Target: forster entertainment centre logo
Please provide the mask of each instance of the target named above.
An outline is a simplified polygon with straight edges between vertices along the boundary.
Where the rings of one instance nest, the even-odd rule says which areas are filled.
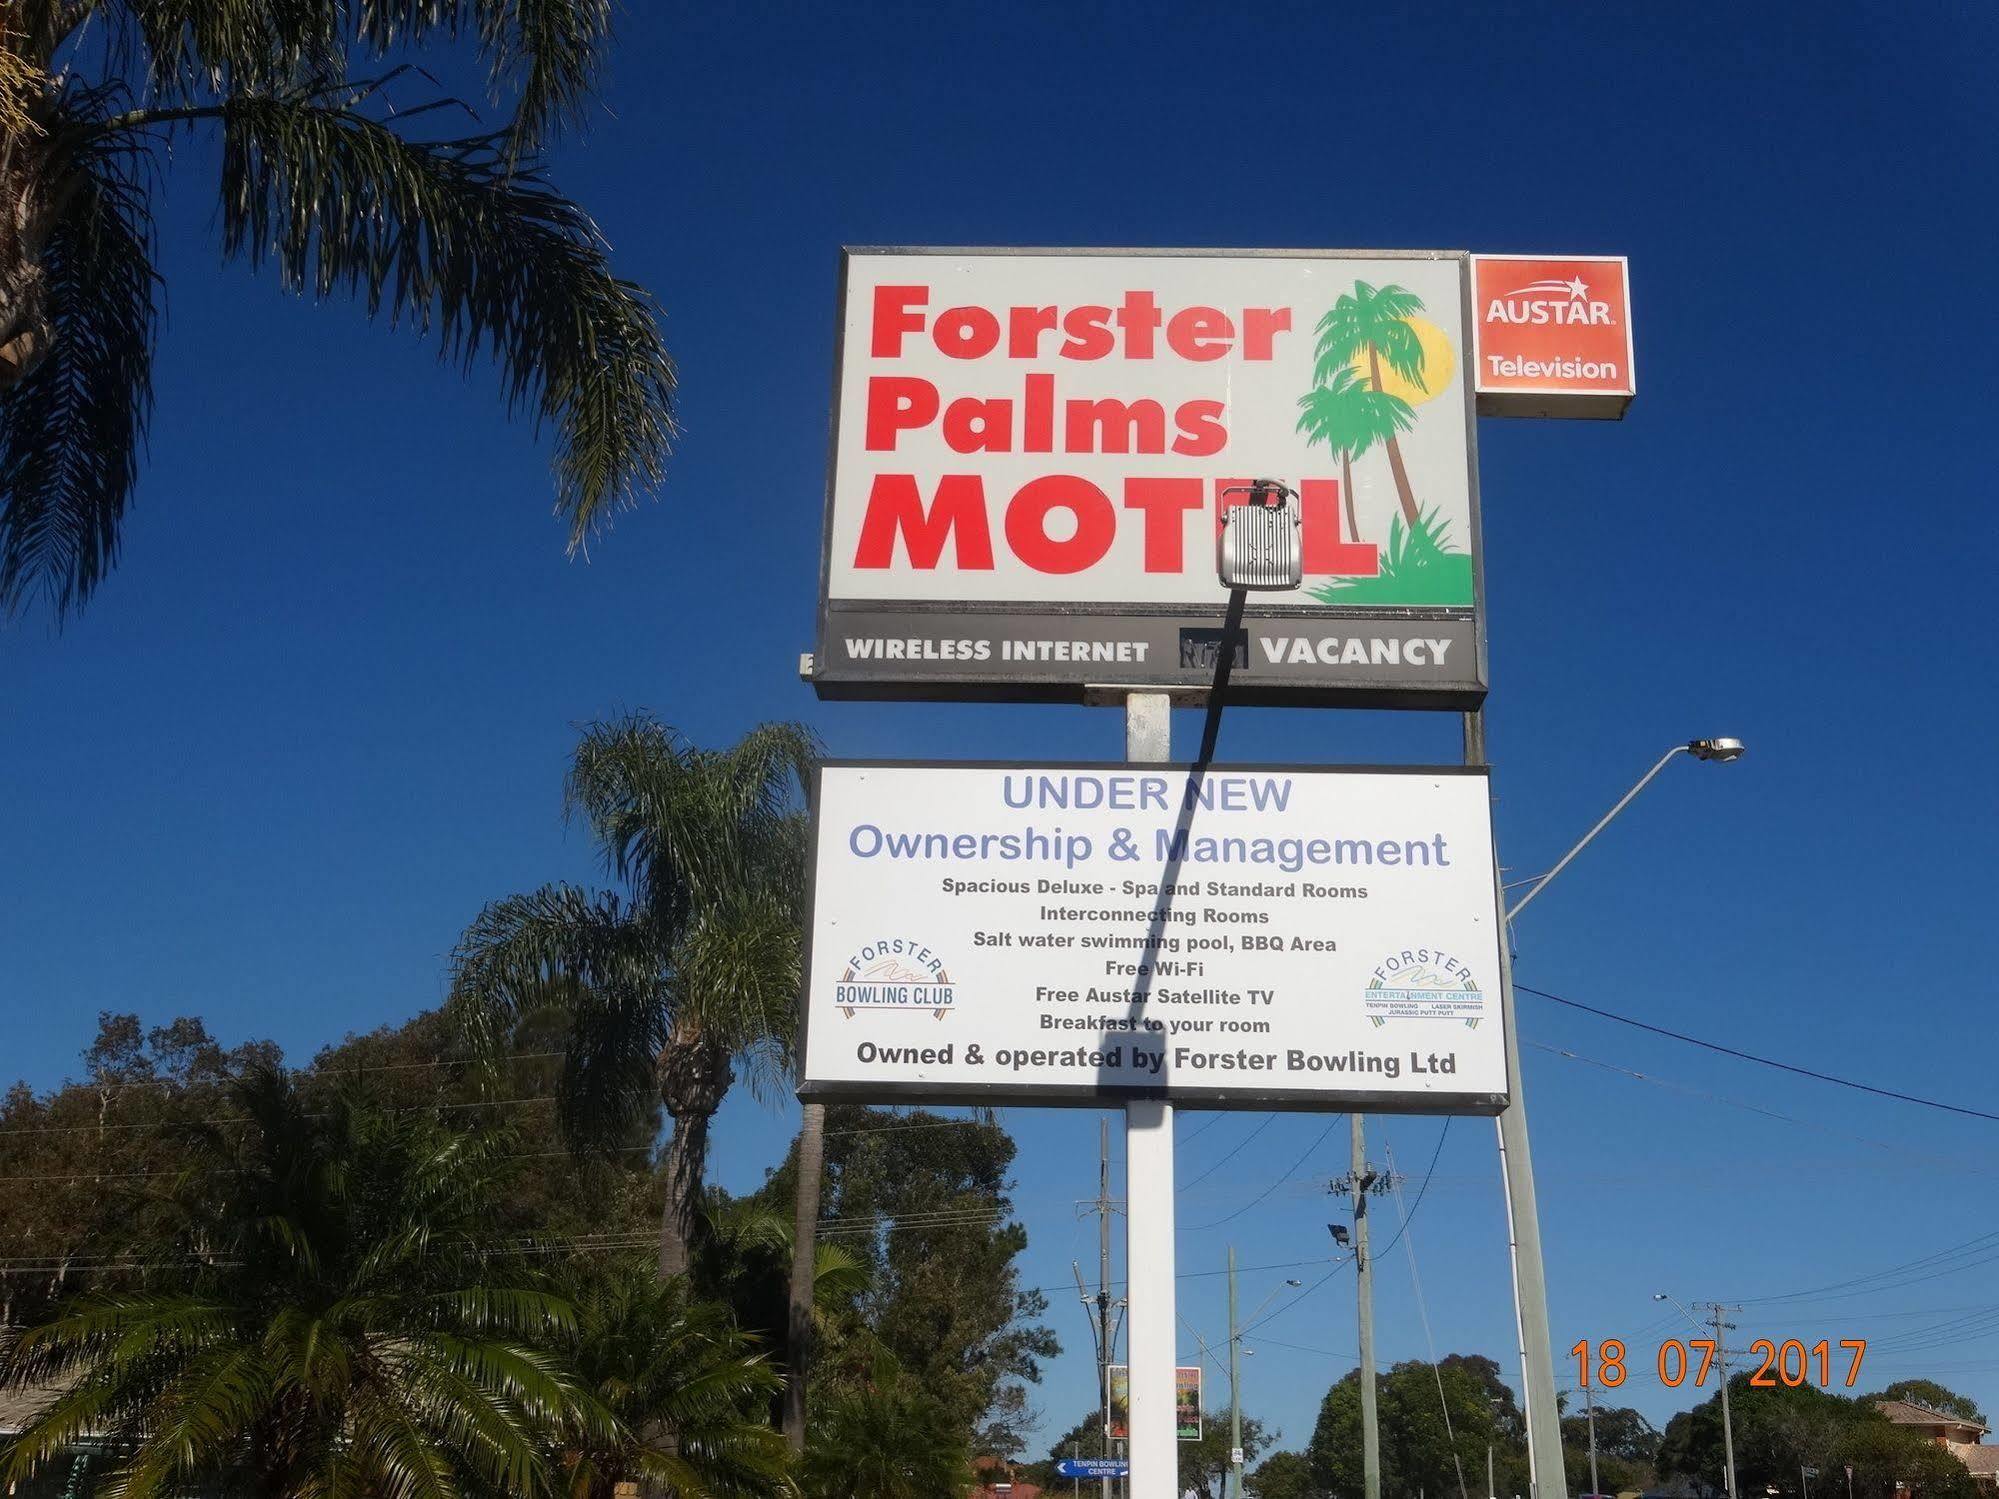
[[[1484,1016],[1485,998],[1467,965],[1447,953],[1431,948],[1412,948],[1391,954],[1375,967],[1363,996],[1366,1015],[1377,1029],[1392,1019],[1461,1021],[1474,1030]]]
[[[1595,399],[1604,403],[1601,410],[1548,408],[1552,414],[1615,414],[1634,391],[1627,266],[1621,257],[1548,258],[1476,256],[1473,266],[1477,388],[1484,395],[1527,394]]]
[[[955,1004],[955,988],[940,956],[919,940],[897,937],[867,943],[847,959],[835,990],[834,1003],[849,1020],[860,1010],[930,1010],[938,1020]]]

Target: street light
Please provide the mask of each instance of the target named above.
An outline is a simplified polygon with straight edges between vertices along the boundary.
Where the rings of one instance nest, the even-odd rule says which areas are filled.
[[[1533,882],[1532,887],[1505,914],[1509,923],[1656,777],[1675,756],[1684,753],[1704,762],[1729,763],[1741,758],[1747,749],[1739,738],[1718,736],[1692,740],[1669,749],[1635,785],[1548,871]]]
[[[1541,1499],[1566,1492],[1557,1417],[1540,1409],[1536,1391],[1546,1391],[1542,1399],[1552,1400],[1555,1386],[1552,1351],[1547,1335],[1546,1290],[1520,1069],[1509,955],[1502,943],[1503,1035],[1512,1102],[1495,1117],[1506,1200],[1509,1248],[1515,1297],[1516,1325],[1523,1369],[1523,1392],[1533,1488]],[[1713,736],[1675,745],[1546,873],[1503,915],[1509,924],[1676,756],[1685,753],[1702,760],[1728,764],[1746,751],[1741,739]],[[1483,732],[1476,715],[1467,715],[1467,755],[1483,760]],[[1536,1329],[1530,1351],[1529,1327]]]

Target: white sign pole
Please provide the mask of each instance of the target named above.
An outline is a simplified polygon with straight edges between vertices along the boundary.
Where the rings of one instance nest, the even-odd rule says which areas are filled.
[[[1176,1332],[1176,1269],[1173,1106],[1163,1100],[1132,1100],[1126,1104],[1128,1360],[1129,1366],[1130,1499],[1174,1499],[1177,1486],[1177,1432],[1175,1406]],[[1165,693],[1131,693],[1126,696],[1126,758],[1135,763],[1170,762],[1170,699]]]

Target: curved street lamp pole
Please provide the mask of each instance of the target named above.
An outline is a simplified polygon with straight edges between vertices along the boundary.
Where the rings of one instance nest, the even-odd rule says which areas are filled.
[[[1520,1066],[1509,945],[1501,934],[1500,959],[1503,1034],[1510,1104],[1495,1118],[1506,1204],[1518,1343],[1523,1377],[1523,1411],[1528,1437],[1532,1499],[1567,1499],[1538,1214]],[[1505,913],[1507,922],[1520,913],[1676,756],[1685,753],[1704,761],[1726,763],[1741,758],[1745,748],[1738,738],[1714,737],[1675,745],[1545,874]],[[1486,765],[1483,713],[1475,710],[1464,715],[1464,762],[1474,766]]]

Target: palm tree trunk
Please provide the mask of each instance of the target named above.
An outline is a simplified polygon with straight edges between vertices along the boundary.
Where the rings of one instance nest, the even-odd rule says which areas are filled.
[[[662,1279],[685,1275],[689,1265],[690,1249],[700,1206],[708,1129],[711,1115],[691,1112],[675,1115],[665,1160],[666,1194],[660,1233],[658,1272]]]
[[[816,1234],[823,1179],[825,1105],[804,1103],[799,1142],[795,1196],[794,1245],[790,1276],[786,1382],[783,1419],[785,1436],[794,1453],[804,1451],[807,1384],[813,1343]]]
[[[1355,509],[1349,452],[1342,447],[1340,455],[1342,475],[1341,490],[1345,506],[1347,525],[1347,541],[1358,542],[1360,538]]]
[[[701,1210],[706,1149],[710,1124],[734,1077],[728,1050],[696,1033],[671,1038],[661,1049],[658,1062],[661,1099],[674,1124],[665,1157],[666,1195],[660,1235],[659,1274],[663,1279],[686,1274]]]
[[[1385,447],[1405,524],[1413,532],[1419,522],[1420,516],[1396,436],[1390,435],[1385,438]],[[1375,392],[1383,391],[1378,351],[1370,344],[1369,349],[1370,377]]]

